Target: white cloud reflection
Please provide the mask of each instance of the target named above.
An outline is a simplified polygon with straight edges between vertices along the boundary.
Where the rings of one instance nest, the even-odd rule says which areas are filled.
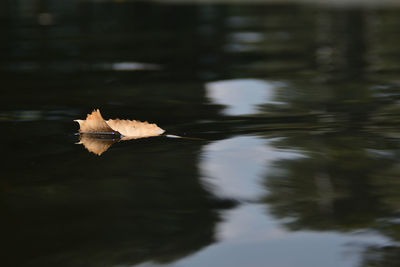
[[[265,192],[265,188],[262,183],[268,169],[273,161],[286,158],[288,159],[302,156],[299,152],[282,150],[278,150],[269,144],[273,139],[268,140],[255,136],[240,136],[215,142],[207,145],[203,148],[202,159],[200,166],[204,183],[209,186],[211,191],[219,197],[226,197],[244,200],[255,200],[262,196]]]
[[[358,266],[362,257],[363,248],[368,245],[378,245],[382,246],[390,244],[390,239],[375,233],[361,235],[345,233],[301,231],[292,232],[284,229],[279,224],[280,222],[267,214],[265,205],[259,204],[247,204],[223,213],[224,221],[218,225],[217,234],[218,242],[193,255],[182,259],[170,265],[178,267],[185,266],[197,267],[204,266],[227,266],[232,267],[247,266],[251,267],[268,266],[293,267],[301,266],[348,267]]]
[[[211,82],[206,84],[206,92],[207,96],[213,103],[227,106],[226,110],[224,111],[226,115],[245,115],[258,113],[259,105],[268,103],[281,104],[280,102],[273,101],[275,91],[277,87],[282,85],[282,83],[255,79],[233,79],[235,80],[230,80]]]
[[[390,240],[384,236],[376,233],[368,233],[358,234],[327,232],[299,231],[292,232],[282,227],[282,220],[276,219],[268,213],[268,206],[264,204],[251,204],[255,202],[246,202],[235,208],[221,212],[222,222],[217,225],[216,232],[217,242],[195,254],[175,262],[170,266],[196,266],[250,266],[254,267],[263,266],[268,262],[268,266],[325,266],[330,267],[339,266],[348,267],[355,266],[361,261],[363,249],[366,245],[378,245],[382,246],[390,244]],[[200,164],[203,182],[210,187],[210,191],[219,197],[224,197],[242,200],[259,200],[266,192],[263,182],[270,172],[278,171],[274,166],[274,161],[282,159],[292,159],[306,156],[299,151],[283,150],[275,148],[272,144],[274,138],[266,139],[256,136],[239,136],[206,145],[203,149],[202,160]]]
[[[118,62],[110,64],[109,68],[115,71],[127,71],[146,70],[157,70],[161,68],[160,65],[147,63],[133,62]]]

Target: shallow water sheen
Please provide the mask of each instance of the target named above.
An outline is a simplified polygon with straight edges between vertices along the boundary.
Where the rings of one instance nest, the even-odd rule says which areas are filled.
[[[394,6],[330,6],[288,5],[170,4],[116,1],[47,1],[29,5],[21,0],[0,5],[1,30],[0,68],[2,94],[0,100],[0,144],[3,155],[0,182],[0,220],[1,250],[0,267],[86,266],[124,267],[131,266],[297,266],[400,266],[400,260],[400,108],[400,33],[399,8]],[[95,155],[79,143],[78,126],[73,120],[82,119],[95,108],[100,108],[104,118],[135,119],[155,123],[177,138],[165,135],[121,142],[117,140],[97,140],[105,150]]]

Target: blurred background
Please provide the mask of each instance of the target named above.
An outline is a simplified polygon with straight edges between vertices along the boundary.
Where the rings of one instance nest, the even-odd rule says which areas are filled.
[[[0,69],[1,85],[0,112],[2,164],[0,182],[0,266],[86,266],[180,266],[400,266],[400,2],[396,0],[246,0],[161,0],[157,1],[91,0],[56,1],[52,0],[0,0]],[[104,118],[134,119],[156,123],[169,134],[199,139],[174,139],[163,136],[120,142],[105,139],[106,149],[99,157],[79,144],[78,125],[72,120],[83,119],[95,108],[100,108]]]

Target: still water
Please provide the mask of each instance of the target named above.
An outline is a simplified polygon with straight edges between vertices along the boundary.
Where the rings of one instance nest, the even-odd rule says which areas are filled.
[[[400,266],[400,260],[400,47],[400,8],[395,6],[326,6],[291,4],[184,4],[120,1],[18,1],[1,1],[0,8],[1,29],[0,56],[1,93],[0,103],[1,147],[0,207],[1,266],[66,266],[142,267],[157,266],[289,266]],[[170,134],[193,138],[179,139],[163,136],[119,142],[109,142],[99,157],[79,144],[78,125],[72,120],[85,118],[94,108],[100,108],[104,117],[144,120],[156,123]]]

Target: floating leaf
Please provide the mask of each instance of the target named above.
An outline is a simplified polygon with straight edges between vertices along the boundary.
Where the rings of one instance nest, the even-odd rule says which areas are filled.
[[[114,120],[107,120],[106,123],[114,130],[118,132],[122,135],[122,139],[125,140],[141,138],[162,135],[164,132],[164,130],[160,128],[155,124],[151,124],[147,122],[142,122],[134,120],[124,120],[116,119]]]
[[[97,134],[115,134],[118,132],[111,129],[101,115],[100,111],[97,109],[92,112],[92,113],[87,115],[86,120],[73,120],[79,123],[80,127],[79,131],[80,133]]]
[[[100,155],[106,151],[112,144],[121,140],[125,140],[136,139],[160,135],[166,132],[155,124],[133,120],[124,120],[116,119],[104,120],[99,110],[98,109],[89,114],[88,114],[85,120],[74,120],[80,124],[79,134],[80,132],[80,142],[77,144],[83,144],[88,151],[98,155]]]

